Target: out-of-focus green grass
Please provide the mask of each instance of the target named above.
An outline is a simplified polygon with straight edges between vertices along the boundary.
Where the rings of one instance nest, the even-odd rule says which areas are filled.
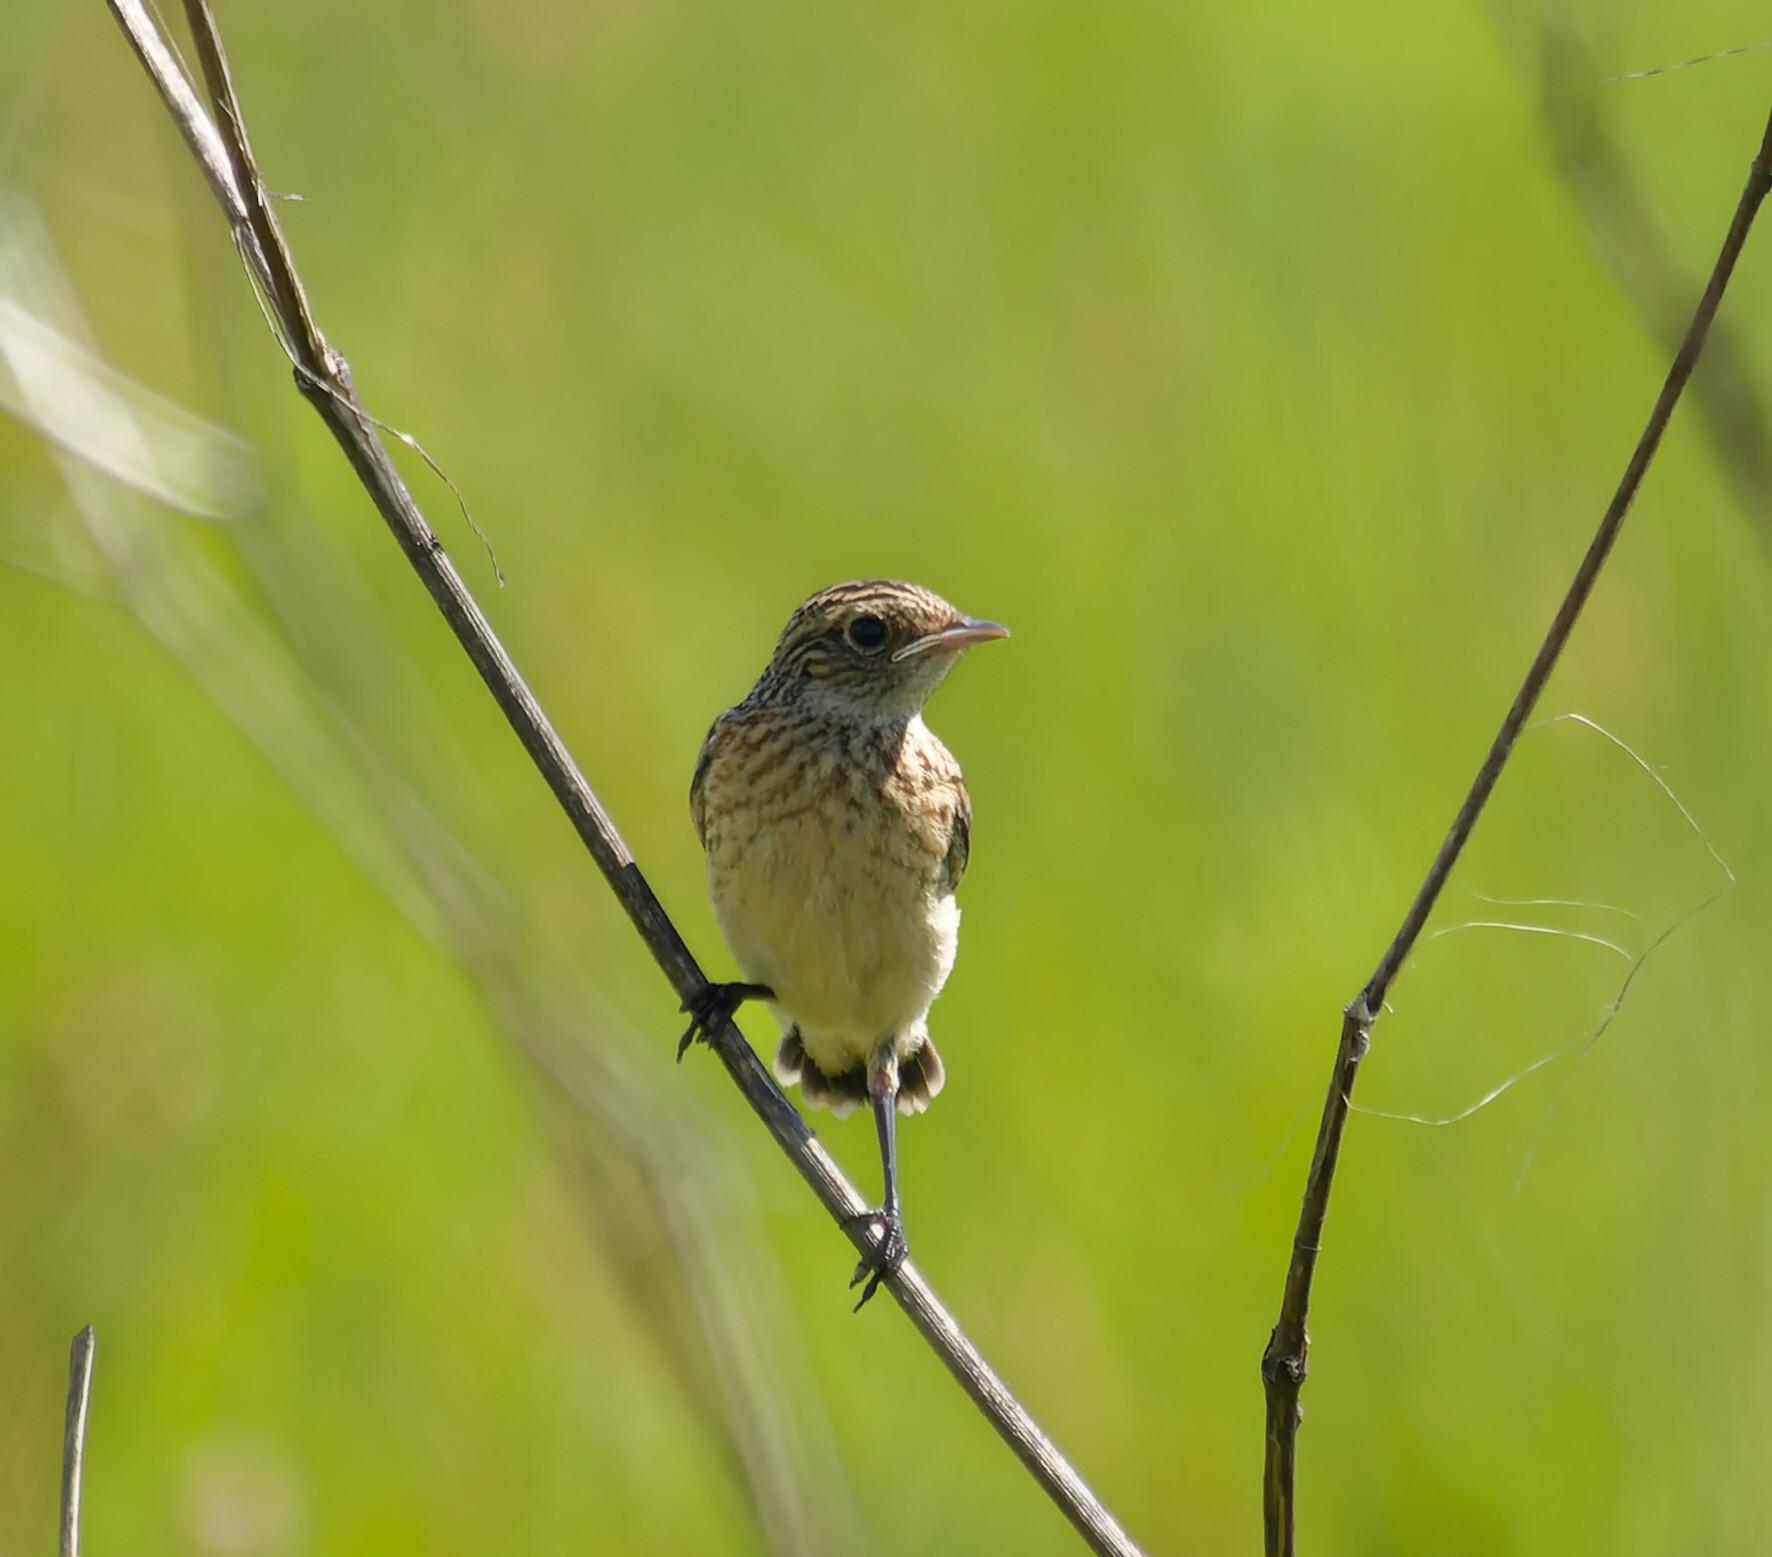
[[[963,665],[930,713],[967,768],[977,813],[963,958],[934,1016],[951,1086],[901,1137],[915,1252],[990,1357],[1151,1552],[1251,1550],[1258,1541],[1259,1373],[1339,1016],[1391,935],[1614,483],[1660,381],[1664,358],[1594,252],[1548,154],[1528,81],[1531,16],[1415,6],[722,5],[383,4],[224,9],[240,91],[313,301],[375,410],[418,433],[466,491],[511,580],[500,594],[444,492],[414,470],[421,497],[697,952],[723,971],[683,794],[706,722],[743,692],[798,598],[847,575],[909,575],[1016,632]],[[93,1551],[753,1551],[742,1500],[602,1270],[514,1073],[462,980],[364,881],[212,703],[118,610],[0,569],[0,1552],[48,1547],[67,1338],[89,1318],[101,1337],[86,1516]],[[1361,1104],[1444,1119],[1550,1052],[1576,1046],[1458,1125],[1354,1120],[1319,1278],[1299,1496],[1303,1544],[1323,1553],[1764,1550],[1772,1294],[1772,958],[1772,635],[1766,550],[1683,413],[1546,705],[1602,722],[1668,780],[1741,879],[1662,943],[1591,1050],[1627,964],[1591,943],[1470,929],[1424,942],[1379,1029]],[[675,1005],[470,676],[263,332],[206,196],[98,0],[11,0],[0,20],[1,175],[42,204],[105,349],[124,370],[254,438],[279,501],[328,531],[396,625],[503,825],[489,838],[543,923],[664,1051]],[[1074,1540],[887,1303],[849,1315],[846,1252],[704,1056],[676,1078],[686,1097],[733,1118],[875,1547],[882,1552],[1066,1552]],[[1641,950],[1720,884],[1704,848],[1634,762],[1566,724],[1530,733],[1435,927],[1515,916],[1471,894],[1609,904],[1556,922]],[[1772,53],[1603,89],[1602,104],[1695,277],[1718,242],[1772,94]],[[1760,39],[1758,12],[1722,3],[1582,19],[1607,74]],[[13,514],[61,501],[47,457],[11,423],[0,425],[0,502]],[[1727,308],[1756,366],[1772,348],[1772,237],[1759,235]],[[872,1187],[872,1131],[819,1119],[821,1136]]]

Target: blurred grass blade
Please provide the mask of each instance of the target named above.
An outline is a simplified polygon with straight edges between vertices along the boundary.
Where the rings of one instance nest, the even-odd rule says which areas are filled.
[[[233,519],[250,510],[262,493],[256,451],[243,440],[163,398],[107,364],[88,343],[58,327],[28,300],[34,295],[52,304],[63,288],[43,283],[54,259],[35,209],[19,197],[0,189],[0,407],[61,448],[140,493],[187,514],[210,520]]]
[[[259,496],[254,456],[248,445],[155,395],[26,312],[12,297],[0,297],[0,407],[74,455],[145,495],[195,517],[218,520],[235,518],[249,509]]]
[[[272,630],[186,531],[159,520],[134,489],[69,454],[58,440],[51,450],[111,591],[206,691],[397,909],[466,970],[495,1022],[543,1087],[541,1115],[577,1178],[591,1232],[639,1323],[650,1333],[689,1404],[747,1494],[768,1549],[797,1557],[856,1552],[864,1545],[843,1469],[798,1340],[784,1321],[792,1306],[770,1260],[742,1168],[714,1130],[658,1078],[669,1069],[574,976],[543,965],[521,929],[512,894],[423,800],[412,774],[446,766],[418,737],[408,699],[386,695],[374,667],[387,666],[393,634],[342,607],[332,570],[317,577],[283,549],[275,525],[257,522],[235,529],[244,563],[282,614],[288,638]],[[81,340],[87,329],[36,213],[7,226],[9,275],[37,278],[19,305],[66,340]]]

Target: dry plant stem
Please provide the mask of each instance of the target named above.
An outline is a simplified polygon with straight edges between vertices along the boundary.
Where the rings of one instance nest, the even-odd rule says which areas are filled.
[[[86,1424],[95,1347],[95,1330],[89,1323],[77,1333],[71,1345],[68,1389],[66,1404],[60,1512],[59,1557],[78,1557],[81,1484]]]
[[[347,364],[326,342],[311,313],[253,160],[215,23],[204,0],[184,0],[215,117],[206,112],[140,0],[108,0],[228,217],[244,262],[295,366],[296,383],[331,430],[396,539],[682,1001],[699,1004],[708,981],[644,878],[620,835],[509,658],[399,476],[353,388]],[[1091,1548],[1107,1557],[1137,1557],[1139,1550],[985,1362],[908,1261],[886,1284],[913,1324]],[[839,1170],[780,1090],[733,1022],[727,1019],[708,1039],[740,1090],[835,1221],[848,1225],[858,1251],[867,1252],[871,1234],[854,1220],[869,1205]]]
[[[1289,1557],[1294,1549],[1294,1480],[1300,1392],[1306,1373],[1308,1306],[1328,1202],[1357,1074],[1385,996],[1421,932],[1587,602],[1703,348],[1705,339],[1757,212],[1772,183],[1772,122],[1771,118],[1707,286],[1630,461],[1553,622],[1448,833],[1398,931],[1366,985],[1345,1010],[1337,1053],[1309,1172],[1279,1317],[1261,1362],[1266,1395],[1266,1455],[1263,1492],[1266,1550],[1270,1557]]]

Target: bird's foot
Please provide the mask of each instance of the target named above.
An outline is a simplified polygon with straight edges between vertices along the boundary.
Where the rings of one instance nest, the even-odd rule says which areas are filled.
[[[684,1001],[678,1009],[691,1015],[691,1020],[679,1043],[676,1057],[680,1062],[688,1048],[699,1037],[708,1042],[721,1024],[733,1016],[743,1002],[751,999],[774,1000],[774,991],[767,985],[741,982],[707,983],[698,999]]]
[[[884,1279],[896,1273],[908,1257],[908,1246],[901,1217],[896,1210],[870,1210],[845,1220],[845,1227],[867,1225],[875,1235],[873,1246],[859,1261],[850,1284],[851,1288],[866,1282],[854,1311],[858,1312],[874,1294]]]

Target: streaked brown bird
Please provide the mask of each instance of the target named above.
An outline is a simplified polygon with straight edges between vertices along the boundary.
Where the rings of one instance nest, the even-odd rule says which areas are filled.
[[[767,1001],[783,1032],[773,1067],[783,1085],[799,1082],[806,1102],[844,1116],[866,1101],[875,1115],[883,1166],[883,1207],[865,1215],[876,1236],[853,1281],[866,1281],[858,1309],[908,1254],[897,1186],[895,1114],[921,1112],[944,1085],[944,1067],[927,1032],[926,1015],[954,965],[959,915],[954,894],[968,862],[971,810],[959,765],[922,721],[922,706],[965,648],[1009,635],[1003,626],[963,615],[934,593],[904,581],[869,580],[839,584],[812,596],[793,613],[764,672],[745,699],[716,720],[700,752],[691,787],[691,815],[707,855],[709,888],[717,921],[744,981],[711,986],[679,1048],[714,1028],[746,998]]]

